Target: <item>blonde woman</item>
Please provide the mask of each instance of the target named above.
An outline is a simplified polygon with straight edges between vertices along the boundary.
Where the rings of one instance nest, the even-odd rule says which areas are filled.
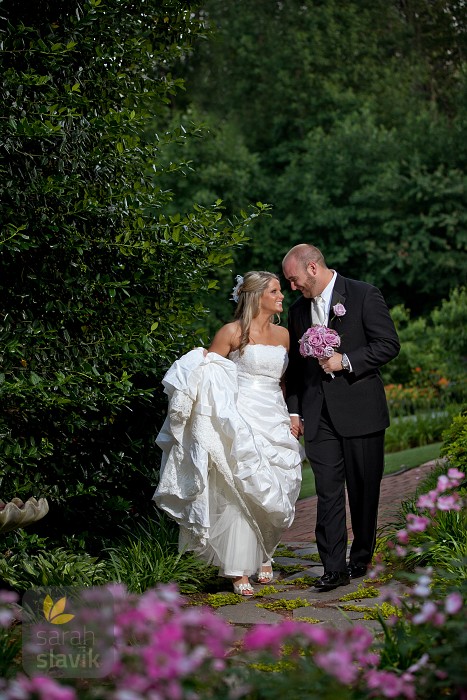
[[[232,298],[237,302],[234,321],[223,326],[216,334],[208,351],[198,347],[175,363],[164,378],[164,385],[170,398],[168,415],[157,441],[163,452],[161,479],[153,499],[180,524],[180,548],[194,551],[207,561],[219,567],[220,575],[232,579],[234,592],[249,597],[254,591],[249,578],[255,574],[258,583],[267,583],[273,579],[271,559],[283,533],[292,523],[300,487],[302,454],[297,429],[292,426],[282,393],[281,380],[287,366],[289,345],[289,331],[273,322],[282,311],[283,296],[278,277],[270,272],[252,271],[237,279]]]

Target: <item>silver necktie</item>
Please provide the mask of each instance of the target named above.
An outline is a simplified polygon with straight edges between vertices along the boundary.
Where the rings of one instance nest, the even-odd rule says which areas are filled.
[[[317,320],[320,325],[325,325],[325,302],[323,298],[319,295],[313,299],[315,316]]]

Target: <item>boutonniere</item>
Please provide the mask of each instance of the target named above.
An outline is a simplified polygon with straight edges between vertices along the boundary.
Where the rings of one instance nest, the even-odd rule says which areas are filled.
[[[346,310],[343,304],[339,303],[336,303],[332,308],[332,309],[334,313],[334,317],[341,317],[345,315],[346,314]]]

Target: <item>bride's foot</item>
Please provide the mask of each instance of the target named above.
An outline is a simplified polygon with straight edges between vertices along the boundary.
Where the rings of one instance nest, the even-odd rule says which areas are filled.
[[[268,565],[263,565],[257,575],[258,584],[259,583],[263,585],[268,584],[272,581],[274,576],[273,573],[272,566]]]
[[[233,579],[233,585],[234,593],[246,597],[250,597],[254,594],[254,590],[246,576]]]

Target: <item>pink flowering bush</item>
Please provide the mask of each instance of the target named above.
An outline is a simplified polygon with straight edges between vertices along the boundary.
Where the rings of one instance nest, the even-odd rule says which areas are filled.
[[[420,671],[417,683],[417,698],[435,698],[447,695],[465,700],[467,696],[467,667],[465,651],[467,647],[467,617],[466,610],[467,588],[467,527],[465,503],[465,474],[455,467],[450,467],[446,474],[437,475],[435,487],[415,498],[415,513],[407,512],[405,527],[396,532],[396,542],[392,543],[392,562],[396,561],[400,572],[398,577],[405,585],[403,596],[395,592],[392,586],[382,591],[387,600],[403,610],[403,615],[388,621],[380,620],[386,633],[381,656],[382,666],[405,672]],[[450,520],[458,524],[457,537],[447,541],[446,524]],[[414,563],[423,564],[429,559],[432,566],[414,567]],[[374,574],[380,573],[380,566]]]
[[[381,589],[382,597],[403,613],[388,619],[379,618],[384,635],[375,639],[368,629],[357,624],[349,628],[337,629],[289,620],[273,625],[256,625],[246,632],[242,649],[235,644],[234,628],[208,608],[189,606],[174,585],[161,585],[140,595],[131,594],[122,586],[88,589],[85,594],[102,603],[92,608],[93,622],[100,628],[111,628],[113,643],[103,677],[62,681],[45,675],[28,676],[21,672],[18,660],[18,631],[19,610],[15,593],[0,593],[0,700],[209,700],[366,700],[388,698],[403,700],[467,699],[467,621],[466,614],[467,580],[464,561],[456,557],[466,542],[466,526],[458,531],[457,540],[449,543],[451,558],[442,561],[451,565],[441,570],[433,556],[431,565],[423,566],[430,544],[440,536],[444,539],[446,517],[465,518],[465,474],[456,467],[449,467],[446,473],[436,474],[431,488],[416,497],[404,525],[387,544],[391,563],[400,581]],[[375,578],[385,570],[382,560],[374,566],[370,576]],[[83,615],[90,614],[91,606],[85,606]]]
[[[108,588],[89,589],[86,594],[102,599],[102,605],[93,609],[101,627],[113,624],[114,642],[111,660],[104,677],[87,680],[60,680],[42,675],[27,676],[20,672],[13,678],[0,680],[0,697],[4,700],[191,700],[210,698],[231,700],[290,699],[369,700],[373,698],[399,698],[417,700],[419,674],[425,674],[429,663],[420,655],[412,665],[403,669],[385,667],[382,654],[375,652],[373,636],[366,628],[358,625],[341,630],[286,620],[276,625],[258,625],[246,633],[243,649],[234,653],[234,629],[210,609],[189,606],[174,586],[162,585],[139,596],[130,594],[121,586],[111,587],[113,606],[108,605]],[[453,595],[444,602],[443,615],[452,617],[460,613],[461,599]],[[422,624],[433,619],[433,610],[422,610],[423,618],[413,624]],[[3,615],[7,625],[13,618]],[[14,603],[6,601],[4,608]]]

